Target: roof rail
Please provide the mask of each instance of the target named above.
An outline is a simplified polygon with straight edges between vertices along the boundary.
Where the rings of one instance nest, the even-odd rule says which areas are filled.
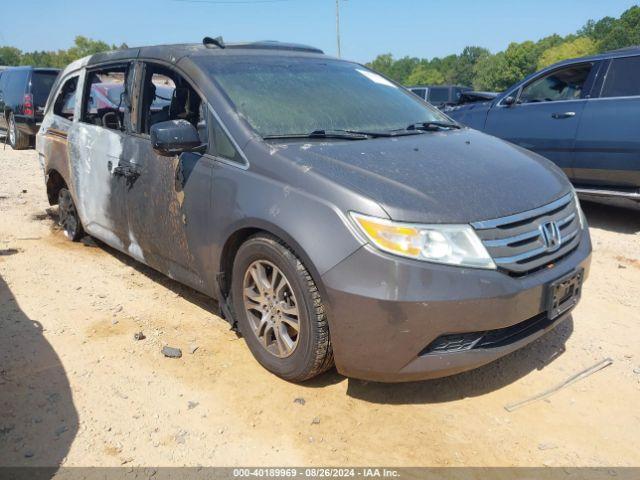
[[[300,51],[304,52],[324,54],[324,51],[318,48],[311,46],[293,43],[287,43],[271,40],[265,40],[242,44],[238,44],[237,48],[271,49],[278,50]]]
[[[314,53],[325,54],[322,50],[311,46],[292,43],[287,43],[271,40],[240,43],[225,43],[221,36],[214,38],[208,36],[203,38],[202,43],[206,48],[235,49],[256,49],[279,50],[296,51]]]

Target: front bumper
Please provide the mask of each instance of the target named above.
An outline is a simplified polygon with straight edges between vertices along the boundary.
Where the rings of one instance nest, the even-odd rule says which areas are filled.
[[[322,276],[323,284],[328,298],[332,342],[337,369],[346,376],[376,381],[394,382],[419,380],[447,376],[483,365],[522,347],[544,334],[569,316],[569,311],[553,321],[545,318],[547,285],[573,271],[584,269],[584,278],[588,277],[591,255],[591,242],[586,229],[578,247],[554,266],[522,277],[513,277],[498,271],[463,268],[409,260],[382,253],[366,245]],[[425,353],[425,349],[441,336],[471,332],[504,331],[508,328],[519,330],[521,334],[509,336],[509,341],[496,342],[494,347],[441,353],[435,352]],[[537,326],[529,329],[514,327],[519,324],[528,325],[533,323]]]

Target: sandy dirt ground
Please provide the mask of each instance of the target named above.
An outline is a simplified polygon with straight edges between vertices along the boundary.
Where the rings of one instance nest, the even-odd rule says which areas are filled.
[[[302,385],[290,384],[266,372],[255,362],[245,345],[215,313],[215,303],[89,238],[80,243],[69,243],[54,226],[56,208],[49,208],[35,151],[16,152],[0,149],[0,465],[132,466],[235,465],[541,466],[640,466],[640,217],[640,213],[585,204],[594,244],[593,269],[574,317],[529,346],[483,368],[449,378],[409,384],[377,384],[344,378],[333,371]],[[609,356],[614,364],[548,398],[508,414],[503,405],[534,395]],[[177,346],[185,352],[181,359],[165,359],[159,350],[165,345]],[[135,332],[143,332],[147,339],[134,341]]]

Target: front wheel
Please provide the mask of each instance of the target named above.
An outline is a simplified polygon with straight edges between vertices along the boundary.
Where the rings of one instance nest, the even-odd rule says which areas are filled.
[[[307,269],[291,250],[275,237],[265,234],[260,234],[250,238],[240,247],[235,258],[232,275],[232,298],[240,331],[253,355],[266,369],[287,380],[298,382],[306,380],[327,370],[333,366],[333,356],[326,313],[320,294]]]
[[[58,200],[59,207],[58,211],[59,215],[58,222],[63,231],[63,232],[68,239],[75,242],[79,241],[85,234],[76,208],[71,195],[67,188],[62,188],[59,193]]]

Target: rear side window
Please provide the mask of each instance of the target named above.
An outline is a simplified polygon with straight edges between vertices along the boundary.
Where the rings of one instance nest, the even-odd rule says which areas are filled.
[[[51,72],[35,71],[32,76],[31,85],[31,92],[33,96],[33,100],[36,107],[44,107],[48,97],[57,77],[57,72]]]
[[[6,73],[6,84],[4,89],[5,97],[10,96],[13,101],[21,100],[27,91],[27,83],[29,75],[29,70],[15,70]]]
[[[419,97],[424,100],[426,97],[426,89],[423,89],[418,88],[414,89],[411,89],[412,92]]]
[[[610,65],[602,92],[600,97],[609,97],[636,96],[640,95],[640,56],[632,57],[613,59]]]
[[[429,102],[432,103],[437,104],[449,102],[449,88],[445,87],[446,88],[438,87],[433,87],[435,88],[430,88],[429,93]]]
[[[592,64],[582,64],[560,69],[534,81],[523,88],[519,99],[519,103],[530,103],[574,100],[582,98],[584,88],[592,68]]]
[[[74,120],[76,93],[77,91],[78,77],[76,76],[66,80],[56,97],[54,104],[54,114],[68,119],[72,121]]]

